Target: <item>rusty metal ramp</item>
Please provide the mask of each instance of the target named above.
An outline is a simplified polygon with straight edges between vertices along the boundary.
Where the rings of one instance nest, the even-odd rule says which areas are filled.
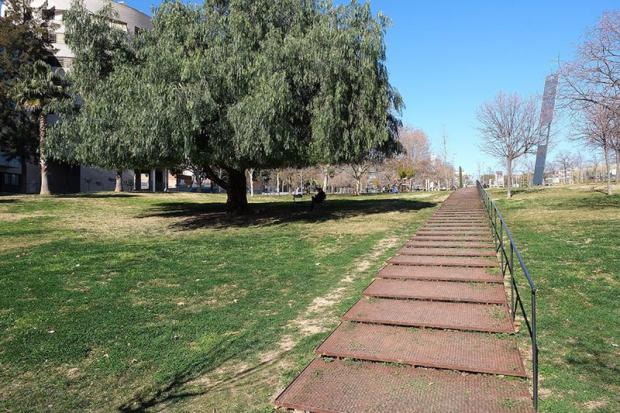
[[[370,284],[363,293],[366,296],[385,298],[413,299],[480,303],[495,304],[502,304],[506,301],[503,285],[496,283],[462,282],[435,281],[384,279],[380,278]]]
[[[386,362],[392,362],[417,366],[525,377],[526,373],[514,338],[471,332],[423,329],[351,322],[345,321],[324,341],[316,351],[320,355],[333,357]]]
[[[496,267],[498,263],[495,258],[463,257],[439,256],[423,256],[401,255],[397,255],[388,261],[393,264],[404,265],[429,266],[449,266],[482,267]]]
[[[496,376],[480,375],[441,370],[398,366],[379,363],[321,359],[314,360],[275,401],[276,406],[304,411],[334,413],[406,412],[425,413],[444,413],[448,412],[461,413],[529,413],[533,411],[526,381],[511,379]]]
[[[493,243],[487,242],[477,242],[455,241],[425,241],[414,240],[406,242],[406,246],[412,247],[429,248],[440,248],[444,249],[451,248],[485,248],[489,250],[493,249],[494,247]]]
[[[418,234],[411,239],[417,241],[452,241],[471,242],[469,241],[478,242],[493,242],[493,241],[490,235],[482,235],[460,234],[461,235],[453,234],[433,234],[435,235],[427,234]]]
[[[514,331],[508,308],[504,305],[477,304],[452,302],[408,300],[400,300],[377,298],[366,298],[359,301],[343,316],[343,320],[383,324],[422,327],[505,333],[510,333]]]
[[[485,249],[463,248],[451,248],[439,247],[431,248],[429,247],[407,246],[399,251],[400,254],[405,255],[439,256],[484,257],[496,257],[496,254],[494,250]]]
[[[469,281],[490,282],[503,283],[502,279],[493,269],[480,267],[448,267],[426,266],[392,265],[387,265],[379,271],[378,277],[388,278],[430,280],[449,281]]]
[[[445,230],[472,231],[479,231],[485,228],[482,223],[459,223],[431,222],[429,221],[423,228],[424,230],[431,229]]]
[[[318,356],[274,401],[278,408],[314,412],[397,412],[436,413],[533,412],[533,407],[522,359],[513,336],[514,329],[489,223],[476,189],[469,188],[452,193],[423,228],[379,271],[378,276],[363,292],[363,297],[344,314],[342,323],[316,350]]]
[[[486,225],[480,224],[476,226],[466,226],[453,224],[449,225],[440,225],[431,223],[427,223],[417,231],[418,233],[427,231],[444,232],[458,232],[479,233],[485,235],[490,235],[490,228]]]

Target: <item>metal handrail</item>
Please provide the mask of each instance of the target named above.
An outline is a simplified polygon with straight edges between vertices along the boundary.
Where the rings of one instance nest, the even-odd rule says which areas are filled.
[[[477,187],[492,225],[494,240],[496,251],[500,253],[502,277],[506,275],[506,268],[509,272],[511,277],[511,295],[510,299],[511,303],[511,315],[514,322],[516,311],[516,306],[519,305],[530,334],[532,349],[532,364],[533,398],[534,409],[538,411],[538,356],[537,333],[536,300],[536,294],[537,290],[535,284],[513,239],[512,235],[505,222],[501,213],[488,193],[478,181],[476,181]],[[515,255],[530,288],[531,308],[531,316],[529,320],[516,282],[515,275],[514,259]],[[508,246],[506,246],[505,236],[508,241]]]

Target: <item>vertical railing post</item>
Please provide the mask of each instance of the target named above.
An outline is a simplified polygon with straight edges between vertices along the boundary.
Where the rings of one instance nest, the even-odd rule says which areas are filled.
[[[496,253],[498,250],[497,230],[497,211],[494,207],[493,209],[494,214],[493,223],[493,227],[494,233],[493,235]]]
[[[532,355],[533,389],[533,402],[535,411],[538,411],[538,357],[537,334],[537,321],[536,298],[536,291],[534,288],[531,293],[531,323]]]
[[[516,281],[514,271],[514,247],[512,243],[510,243],[510,262],[511,284],[511,313],[513,321],[514,321],[516,314],[515,289],[515,285]]]
[[[503,230],[503,226],[500,221],[499,236],[499,244],[501,263],[501,267],[502,275],[504,278],[506,270],[504,269],[506,269],[504,261],[505,252],[504,241]]]

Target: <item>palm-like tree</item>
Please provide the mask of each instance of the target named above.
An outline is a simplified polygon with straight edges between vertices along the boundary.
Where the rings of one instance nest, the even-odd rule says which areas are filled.
[[[39,123],[39,154],[41,178],[41,182],[40,195],[49,195],[50,193],[48,182],[48,172],[45,148],[45,144],[47,124],[47,117],[53,104],[67,96],[66,90],[67,86],[64,78],[54,71],[50,65],[40,60],[38,60],[25,68],[25,72],[20,81],[16,82],[12,87],[14,98],[18,105],[31,112],[38,117]]]

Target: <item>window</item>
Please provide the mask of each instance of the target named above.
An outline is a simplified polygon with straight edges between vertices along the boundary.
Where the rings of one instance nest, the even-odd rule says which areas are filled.
[[[46,21],[49,21],[54,19],[55,15],[55,8],[54,7],[47,9],[43,9],[41,13],[42,13],[42,19]]]
[[[126,23],[119,21],[115,21],[113,20],[109,23],[111,27],[118,29],[127,33],[128,32],[128,28]]]
[[[19,186],[19,175],[17,174],[10,173],[6,173],[4,174],[3,175],[3,182],[5,185],[12,186]]]
[[[65,34],[63,33],[52,33],[50,37],[50,41],[53,43],[64,44],[65,42]]]
[[[73,59],[74,58],[66,57],[57,57],[57,59],[63,69],[70,69],[72,65]]]

